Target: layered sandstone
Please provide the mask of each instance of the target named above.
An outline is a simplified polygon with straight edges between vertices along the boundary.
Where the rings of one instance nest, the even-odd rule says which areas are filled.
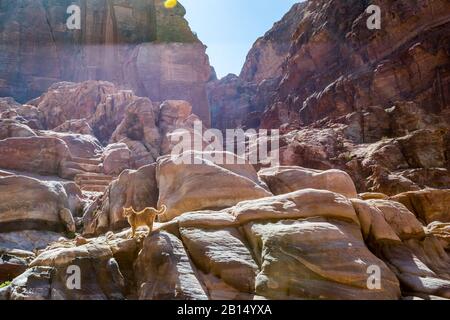
[[[450,11],[449,2],[440,0],[429,1],[425,4],[405,1],[392,1],[376,2],[382,13],[382,29],[369,31],[366,24],[369,14],[365,12],[368,5],[360,1],[340,1],[316,0],[297,5],[263,37],[257,40],[249,54],[240,77],[228,77],[210,84],[210,97],[214,124],[222,130],[230,127],[280,129],[280,156],[282,165],[296,165],[317,169],[342,169],[351,175],[359,191],[381,192],[390,195],[408,191],[415,191],[426,187],[446,189],[450,186],[449,161],[449,69],[450,59],[448,50]],[[275,35],[290,42],[284,55],[275,55],[270,45]],[[280,60],[279,68],[275,70],[271,63],[277,64]]]
[[[2,54],[0,61],[3,66],[0,72],[0,96],[11,96],[21,102],[36,98],[56,82],[65,81],[103,80],[110,81],[125,88],[134,90],[137,94],[158,101],[170,99],[183,99],[193,103],[195,112],[209,125],[209,111],[205,88],[211,70],[204,46],[191,31],[187,22],[184,18],[185,10],[181,4],[169,12],[163,6],[163,0],[142,1],[138,0],[126,0],[76,1],[60,0],[48,2],[44,0],[36,1],[27,0],[19,3],[14,1],[2,4],[0,12],[0,50]],[[72,3],[81,7],[81,30],[69,30],[66,26],[67,15],[66,10]]]

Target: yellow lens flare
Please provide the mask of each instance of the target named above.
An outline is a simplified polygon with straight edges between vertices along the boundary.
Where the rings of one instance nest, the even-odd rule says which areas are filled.
[[[170,9],[174,8],[177,4],[177,0],[166,0],[164,4],[165,8]]]

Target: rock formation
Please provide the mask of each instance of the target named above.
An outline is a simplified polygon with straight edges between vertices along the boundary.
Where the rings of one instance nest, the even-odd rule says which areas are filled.
[[[205,89],[211,70],[204,46],[191,31],[187,22],[184,18],[185,10],[181,4],[169,12],[163,6],[164,0],[154,0],[150,1],[132,0],[123,1],[113,0],[88,1],[82,0],[73,1],[65,0],[49,1],[45,0],[29,0],[20,2],[13,1],[2,3],[0,13],[0,50],[2,54],[0,61],[3,66],[0,71],[0,96],[10,96],[21,102],[36,98],[56,82],[67,81],[103,80],[111,81],[124,88],[131,89],[139,95],[157,101],[172,99],[181,99],[189,101],[194,106],[194,110],[209,126],[209,108]],[[79,30],[67,29],[66,22],[69,16],[66,12],[69,6],[75,4],[81,8],[81,24]]]
[[[449,72],[450,56],[448,48],[449,15],[450,9],[448,1],[438,0],[423,2],[393,1],[373,2],[381,7],[383,27],[379,30],[368,30],[366,23],[369,15],[366,11],[368,2],[316,0],[295,5],[286,16],[261,38],[257,40],[249,54],[240,76],[229,76],[209,84],[209,97],[212,109],[213,125],[223,130],[232,127],[281,129],[280,157],[282,165],[293,165],[323,170],[337,168],[347,171],[353,178],[359,191],[383,192],[389,195],[426,188],[446,188],[450,187],[449,138],[450,115]]]
[[[68,3],[58,0],[50,11],[47,1],[0,2],[0,36],[8,41],[0,45],[7,62],[0,71],[0,93],[22,98],[30,94],[37,97],[23,105],[10,98],[0,98],[0,300],[244,299],[248,300],[271,299],[450,299],[450,144],[448,110],[448,2],[437,0],[423,2],[389,1],[377,2],[389,16],[380,32],[365,29],[365,9],[361,1],[312,0],[294,6],[278,24],[255,44],[240,75],[208,83],[214,123],[222,130],[234,127],[280,129],[280,136],[273,135],[265,140],[279,139],[280,165],[268,167],[228,152],[177,149],[180,130],[194,138],[197,120],[204,119],[204,84],[210,70],[202,46],[188,28],[181,5],[169,16],[159,1],[81,1],[85,30],[69,35],[61,29],[60,14]],[[134,239],[122,208],[146,209],[168,207],[151,229],[139,228]],[[39,30],[39,41],[27,43],[34,49],[45,43],[52,48],[44,57],[36,49],[24,55],[27,28]],[[73,291],[67,286],[68,272],[79,268],[81,287]],[[111,62],[128,60],[131,67],[111,68]],[[75,62],[90,62],[69,76]],[[165,100],[179,92],[184,100]],[[68,50],[83,43],[82,52]],[[125,89],[127,80],[135,91]],[[91,78],[100,80],[65,82]],[[201,146],[209,144],[202,136]]]

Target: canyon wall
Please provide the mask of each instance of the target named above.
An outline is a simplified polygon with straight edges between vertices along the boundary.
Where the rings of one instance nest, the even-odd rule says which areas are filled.
[[[351,174],[360,191],[380,191],[390,194],[430,187],[447,189],[450,185],[450,132],[450,2],[442,0],[418,1],[345,1],[311,0],[296,5],[267,33],[255,43],[249,54],[239,77],[231,75],[208,84],[214,126],[223,129],[236,127],[249,128],[280,129],[280,156],[282,164],[303,166],[318,169],[340,168]],[[371,14],[365,12],[369,5],[378,5],[381,10],[381,29],[370,30],[366,25]]]
[[[185,10],[180,3],[172,10],[164,9],[163,0],[144,1],[140,0],[37,0],[24,0],[22,1],[3,1],[0,5],[0,96],[11,96],[20,102],[25,102],[38,96],[47,90],[52,84],[62,81],[106,80],[156,101],[162,101],[168,99],[183,99],[191,102],[196,112],[205,123],[209,123],[209,110],[205,86],[210,76],[211,70],[204,46],[190,29],[185,17]],[[69,16],[66,11],[71,4],[77,4],[81,9],[81,30],[69,30],[65,24]]]

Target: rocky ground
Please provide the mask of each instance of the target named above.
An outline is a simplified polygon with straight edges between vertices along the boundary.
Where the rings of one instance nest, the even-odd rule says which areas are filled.
[[[170,139],[180,128],[194,134],[194,122],[203,118],[195,101],[156,99],[140,87],[124,91],[121,81],[52,82],[34,99],[22,105],[11,98],[0,98],[0,300],[46,299],[450,299],[450,185],[449,54],[448,37],[450,8],[447,1],[376,1],[392,18],[385,21],[385,30],[367,32],[363,2],[316,0],[294,6],[288,14],[254,45],[240,76],[231,76],[207,84],[214,127],[222,130],[235,127],[280,129],[280,166],[266,167],[249,164],[219,165],[205,159],[197,150],[182,154],[198,160],[198,165],[178,164],[177,158],[169,155],[174,147]],[[136,238],[130,238],[131,231],[122,211],[125,206],[138,209],[168,207],[151,232],[140,228]],[[81,271],[80,289],[71,289],[67,284],[74,265]],[[128,12],[114,6],[119,16]],[[24,61],[7,59],[12,66]],[[171,36],[171,29],[163,29],[165,36]],[[30,83],[39,80],[33,72]],[[17,14],[17,7],[6,8]],[[8,21],[18,18],[11,13]],[[138,68],[143,74],[147,67]]]

